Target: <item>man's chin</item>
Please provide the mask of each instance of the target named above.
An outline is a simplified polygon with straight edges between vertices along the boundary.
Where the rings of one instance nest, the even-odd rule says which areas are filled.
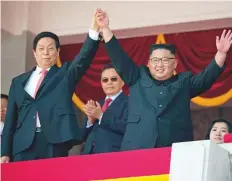
[[[167,79],[166,76],[162,75],[156,75],[155,79],[162,81]]]
[[[114,92],[108,92],[105,94],[111,96],[117,94]]]
[[[55,63],[46,63],[48,64],[43,64],[43,68],[49,68],[56,64],[57,63],[53,64]]]

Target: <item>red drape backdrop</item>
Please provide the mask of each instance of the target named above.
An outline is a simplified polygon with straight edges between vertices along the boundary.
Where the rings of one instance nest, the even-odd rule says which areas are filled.
[[[166,43],[171,43],[177,45],[177,55],[179,62],[177,69],[177,73],[189,70],[195,74],[203,70],[210,62],[214,56],[216,52],[216,36],[220,36],[223,30],[224,29],[215,29],[211,30],[171,34],[166,34],[163,36]],[[103,44],[101,44],[97,53],[97,54],[90,67],[77,86],[76,90],[76,94],[84,103],[90,99],[98,100],[104,98],[104,94],[101,87],[100,82],[100,75],[103,65],[109,62],[109,58]],[[121,39],[119,41],[124,50],[133,60],[137,65],[146,64],[148,60],[149,54],[149,49],[150,45],[156,43],[157,35],[152,36],[136,37],[133,38]],[[226,64],[226,68],[223,74],[219,78],[209,91],[201,95],[202,98],[212,98],[216,97],[223,98],[219,96],[226,94],[228,101],[228,97],[232,97],[229,93],[232,93],[232,50],[228,54]],[[71,44],[61,46],[60,58],[62,62],[65,61],[72,61],[81,48],[82,44]],[[232,28],[224,28],[227,29],[232,29]],[[126,91],[128,91],[126,87]]]

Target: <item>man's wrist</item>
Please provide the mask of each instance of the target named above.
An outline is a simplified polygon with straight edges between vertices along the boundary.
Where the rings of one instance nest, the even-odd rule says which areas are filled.
[[[99,32],[97,32],[97,31],[93,29],[89,29],[89,37],[94,40],[96,41],[99,40]]]
[[[90,30],[92,30],[96,32],[100,32],[100,29],[99,28],[91,27],[90,26]]]
[[[218,59],[220,59],[224,60],[226,58],[227,54],[227,53],[219,51],[218,50],[215,57]]]
[[[98,117],[98,120],[100,120],[103,114],[102,112],[98,115],[97,119]]]
[[[217,53],[218,54],[221,56],[226,56],[227,54],[227,52],[225,52],[218,50]]]
[[[92,123],[89,119],[87,122],[86,128],[90,128],[93,124],[93,121]]]
[[[227,53],[219,51],[218,50],[215,56],[215,60],[218,66],[222,68],[224,64],[226,59]]]

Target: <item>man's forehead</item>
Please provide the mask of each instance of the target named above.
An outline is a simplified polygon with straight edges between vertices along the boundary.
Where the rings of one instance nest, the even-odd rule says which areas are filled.
[[[173,54],[177,53],[176,52],[176,46],[172,44],[152,44],[150,47],[150,55],[154,50],[163,49],[168,50]]]
[[[170,57],[170,56],[174,57],[176,56],[169,51],[170,50],[164,49],[155,49],[154,51],[153,49],[151,56],[153,57],[157,56],[158,57],[168,57],[166,56]]]
[[[49,37],[45,37],[41,38],[38,42],[38,46],[42,46],[46,44],[47,45],[55,45],[55,40]]]
[[[115,69],[113,68],[108,68],[110,69],[105,69],[102,73],[102,75],[118,75]]]

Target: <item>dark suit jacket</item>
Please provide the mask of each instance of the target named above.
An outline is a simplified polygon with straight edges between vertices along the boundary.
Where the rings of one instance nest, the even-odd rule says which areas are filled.
[[[35,68],[28,72],[20,75],[14,78],[10,88],[8,106],[2,138],[2,156],[12,156],[26,149],[31,145],[34,138],[36,123],[36,112],[38,111],[39,116],[44,135],[49,143],[60,143],[75,140],[80,143],[82,135],[76,119],[72,105],[72,96],[75,90],[76,85],[80,80],[83,74],[85,73],[96,53],[99,42],[98,41],[94,41],[87,37],[83,46],[80,52],[71,63],[64,63],[60,69],[55,64],[47,74],[42,83],[34,100],[24,89],[27,82],[31,74],[35,69]]]
[[[144,66],[138,67],[135,64],[125,53],[121,48],[116,38],[114,37],[104,45],[115,68],[118,73],[129,87],[130,93],[128,104],[128,120],[126,132],[122,144],[122,150],[127,150],[147,148],[171,146],[175,142],[193,141],[193,131],[190,110],[190,100],[194,97],[199,95],[209,89],[219,76],[223,72],[224,68],[220,68],[216,63],[214,59],[212,61],[201,73],[194,75],[190,72],[186,72],[178,74],[165,81],[158,81],[151,77],[150,73],[148,68]]]
[[[121,93],[112,103],[104,113],[101,120],[101,124],[99,126],[98,122],[98,119],[94,124],[94,125],[89,128],[84,128],[84,140],[87,138],[84,149],[83,154],[89,154],[94,143],[94,153],[115,152],[120,150],[121,145],[124,134],[125,133],[127,116],[128,110],[128,96],[124,95],[124,93]],[[102,105],[104,104],[104,100],[99,103]]]

